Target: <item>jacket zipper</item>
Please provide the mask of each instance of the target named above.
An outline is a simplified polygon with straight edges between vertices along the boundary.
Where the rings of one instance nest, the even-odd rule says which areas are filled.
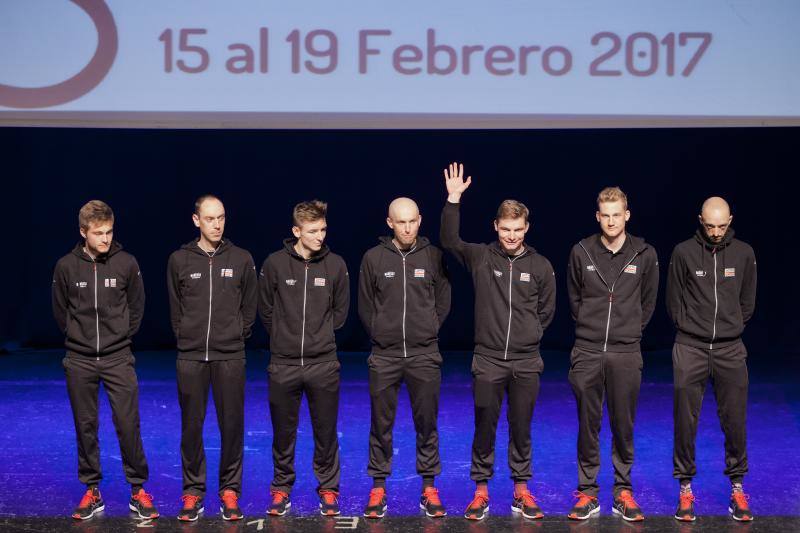
[[[591,256],[581,242],[581,245],[590,261],[594,267],[600,278],[609,290],[608,306],[607,321],[606,325],[603,352],[606,352],[610,329],[610,322],[613,300],[613,293],[616,282],[625,270],[638,255],[639,251],[635,251],[633,256],[629,260],[623,267],[618,274],[613,284],[610,287],[603,277],[598,267]]]
[[[397,248],[402,258],[403,276],[403,302],[402,325],[403,346],[404,358],[407,358],[406,326],[407,304],[407,284],[406,261],[407,255],[413,252],[415,248],[415,246],[405,254]]]
[[[716,248],[713,254],[714,264],[714,294],[715,306],[713,323],[712,336],[711,341],[709,344],[709,350],[713,349],[713,343],[716,337],[716,323],[718,312],[718,301],[717,284],[718,280],[717,267],[717,259]]]
[[[209,360],[210,329],[211,327],[212,306],[213,292],[213,255],[209,259],[209,294],[208,317],[207,331],[205,351],[205,361]]]
[[[509,313],[506,342],[504,356],[504,360],[507,360],[508,351],[510,340],[510,335],[512,319],[512,304],[511,300],[512,294],[513,270],[513,262],[524,255],[528,251],[525,251],[521,254],[513,258],[508,258],[509,264],[509,286],[508,293],[509,309]]]
[[[305,262],[304,279],[304,285],[302,319],[301,344],[301,350],[300,354],[301,362],[301,368],[304,364],[304,342],[306,319],[306,312],[307,290],[307,284],[309,265],[307,261]]]
[[[100,342],[99,319],[98,298],[98,288],[97,267],[97,263],[92,259],[93,263],[94,285],[94,305],[96,317],[96,360],[100,361],[99,360]]]

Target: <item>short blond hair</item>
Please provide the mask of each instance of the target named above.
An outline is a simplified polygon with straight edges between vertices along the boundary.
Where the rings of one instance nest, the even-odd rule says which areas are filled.
[[[615,186],[613,187],[605,187],[598,195],[597,200],[598,208],[601,203],[622,201],[625,210],[628,210],[628,201],[626,195],[619,187]]]
[[[91,200],[81,207],[79,214],[79,227],[83,230],[88,230],[93,223],[114,222],[114,216],[113,212],[109,205],[100,200]]]
[[[316,200],[306,201],[297,204],[293,209],[292,217],[294,225],[300,227],[302,223],[313,222],[326,218],[327,210],[327,203],[314,199]]]
[[[507,199],[502,202],[498,208],[496,216],[496,221],[505,218],[510,218],[514,219],[523,217],[526,223],[529,221],[529,209],[521,202],[511,199]]]

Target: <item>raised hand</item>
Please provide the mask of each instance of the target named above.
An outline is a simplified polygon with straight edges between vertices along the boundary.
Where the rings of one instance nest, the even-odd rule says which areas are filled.
[[[446,186],[448,194],[448,201],[454,203],[458,203],[462,194],[471,185],[471,175],[465,181],[462,176],[464,176],[463,165],[454,162],[449,165],[448,169],[444,169],[444,174]]]

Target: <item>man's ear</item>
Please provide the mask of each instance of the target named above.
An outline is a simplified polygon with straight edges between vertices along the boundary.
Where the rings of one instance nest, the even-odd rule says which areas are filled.
[[[193,214],[192,217],[193,222],[195,226],[199,228],[200,226],[200,220],[198,215],[197,214]]]
[[[625,220],[626,222],[630,220],[631,214],[632,213],[628,210],[626,210],[625,213]]]
[[[390,217],[386,217],[386,222],[388,226],[390,229],[394,229],[394,227],[392,219]]]
[[[301,229],[297,226],[293,226],[292,228],[292,232],[294,236],[294,237],[299,239],[301,234]]]

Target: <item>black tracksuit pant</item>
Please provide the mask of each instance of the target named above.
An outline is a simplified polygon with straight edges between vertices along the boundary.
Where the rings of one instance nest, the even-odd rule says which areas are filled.
[[[516,482],[523,482],[532,478],[531,455],[531,424],[535,403],[538,395],[543,362],[540,356],[517,360],[504,360],[475,353],[473,357],[472,366],[475,415],[475,428],[472,450],[471,479],[477,482],[486,482],[492,477],[495,457],[495,443],[497,426],[504,396],[508,396],[507,415],[510,435],[508,451],[508,460],[512,479]]]
[[[203,497],[206,493],[206,459],[203,440],[203,429],[210,386],[213,394],[221,440],[221,448],[219,470],[219,494],[228,488],[240,495],[243,466],[245,359],[204,361],[177,359],[177,382],[182,425],[181,440],[181,452],[183,483],[183,493]]]
[[[268,368],[269,376],[269,401],[273,432],[273,452],[274,473],[271,489],[290,493],[296,478],[294,463],[300,408],[303,392],[307,398],[313,433],[314,445],[313,468],[319,484],[317,490],[330,490],[338,492],[340,476],[339,448],[337,426],[340,379],[340,363],[335,360],[301,366],[271,363]]]
[[[597,496],[599,489],[597,478],[600,466],[599,434],[602,420],[604,396],[606,401],[612,434],[612,461],[615,475],[614,486],[614,496],[623,490],[632,490],[631,473],[634,457],[633,431],[640,387],[643,362],[640,352],[606,352],[590,350],[575,346],[572,351],[569,378],[577,404],[579,424],[578,441],[578,490],[590,496]]]
[[[674,478],[681,480],[691,480],[696,474],[695,447],[698,419],[707,382],[711,380],[717,404],[719,420],[725,439],[725,474],[734,482],[740,482],[748,470],[746,447],[746,416],[749,379],[746,361],[747,353],[744,344],[740,342],[728,347],[710,350],[675,343],[673,349],[674,395]]]
[[[148,478],[148,467],[141,438],[138,396],[138,382],[134,366],[135,359],[131,352],[98,358],[77,355],[65,357],[62,362],[65,372],[67,389],[72,409],[76,432],[78,451],[78,474],[80,482],[88,486],[99,484],[102,478],[98,437],[99,418],[98,413],[98,392],[102,381],[112,410],[112,418],[118,437],[124,471],[128,483],[134,486],[144,485]]]
[[[437,424],[441,376],[442,357],[438,352],[405,358],[399,357],[372,355],[368,358],[371,407],[371,422],[369,444],[369,461],[367,472],[370,477],[383,480],[390,475],[393,452],[392,433],[397,409],[398,393],[401,383],[405,381],[409,394],[416,435],[416,469],[418,474],[425,478],[433,478],[441,473]]]

